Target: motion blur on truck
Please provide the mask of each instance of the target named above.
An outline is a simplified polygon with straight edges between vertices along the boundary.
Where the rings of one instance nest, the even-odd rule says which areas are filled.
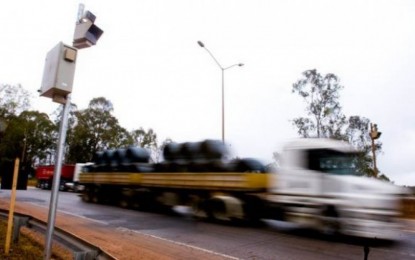
[[[76,192],[81,191],[82,187],[79,183],[79,175],[83,167],[92,163],[78,163],[74,165],[72,164],[64,164],[62,165],[60,182],[59,187],[59,191],[72,191]],[[36,181],[36,187],[43,189],[51,189],[52,187],[53,179],[54,175],[55,165],[40,165],[36,167],[35,175]]]
[[[51,189],[52,187],[53,179],[54,175],[55,165],[41,165],[36,168],[35,175],[35,177],[37,181],[36,187],[43,189]],[[61,176],[59,188],[60,191],[66,190],[65,185],[68,182],[72,181],[75,167],[74,165],[62,165],[61,174]]]
[[[260,161],[250,158],[229,159],[228,147],[220,141],[210,140],[199,142],[169,143],[163,151],[164,161],[157,163],[150,163],[150,155],[146,150],[138,147],[103,151],[96,153],[93,164],[83,168],[79,178],[79,184],[83,186],[82,198],[85,202],[96,203],[111,203],[126,207],[145,209],[161,208],[169,209],[175,206],[187,206],[195,217],[219,221],[233,221],[256,222],[266,219],[272,219],[291,222],[306,227],[316,229],[325,234],[336,234],[340,233],[361,237],[395,239],[400,229],[398,218],[400,214],[400,204],[405,191],[401,188],[390,183],[373,178],[360,176],[356,169],[356,157],[359,153],[345,142],[326,139],[299,139],[287,144],[281,155],[281,167],[276,171],[266,167]]]

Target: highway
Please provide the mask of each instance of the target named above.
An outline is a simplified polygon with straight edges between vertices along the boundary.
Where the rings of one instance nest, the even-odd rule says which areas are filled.
[[[358,238],[342,237],[335,239],[331,237],[319,235],[312,231],[302,230],[282,222],[266,221],[263,226],[257,227],[238,226],[227,224],[211,223],[191,218],[184,208],[177,208],[176,213],[166,214],[124,209],[107,205],[89,204],[81,201],[78,194],[69,192],[59,192],[58,211],[79,218],[91,221],[107,228],[115,229],[119,232],[126,232],[146,236],[161,241],[165,244],[173,244],[196,251],[214,255],[219,259],[364,259],[364,245],[369,246],[369,254],[367,259],[415,259],[415,221],[406,221],[398,241],[393,243],[386,241],[366,241]],[[25,191],[17,191],[17,203],[27,203],[47,212],[49,207],[50,191],[40,190],[32,187]],[[9,200],[10,191],[0,190],[0,202]],[[161,246],[158,250],[164,250]],[[176,259],[174,255],[171,259]]]

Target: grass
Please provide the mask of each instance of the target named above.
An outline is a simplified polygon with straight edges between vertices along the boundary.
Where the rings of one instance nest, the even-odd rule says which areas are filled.
[[[11,243],[9,253],[7,256],[5,253],[5,244],[7,228],[7,222],[3,220],[0,220],[0,259],[9,260],[32,260],[43,259],[44,247],[44,236],[27,228],[21,228],[19,239],[18,243]],[[72,253],[60,246],[54,244],[52,251],[52,259],[73,259]]]

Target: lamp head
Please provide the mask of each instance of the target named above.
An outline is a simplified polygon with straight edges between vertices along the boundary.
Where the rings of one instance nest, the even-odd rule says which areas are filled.
[[[198,45],[203,48],[205,47],[203,43],[201,41],[197,41]]]

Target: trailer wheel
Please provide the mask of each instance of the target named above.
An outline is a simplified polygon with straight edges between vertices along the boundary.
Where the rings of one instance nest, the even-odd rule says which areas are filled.
[[[65,191],[66,189],[65,184],[66,183],[61,181],[59,185],[59,191]]]
[[[82,194],[82,200],[85,202],[92,202],[90,187],[87,186],[87,188],[86,186]]]
[[[91,191],[91,201],[94,203],[100,203],[102,200],[100,195],[100,191],[99,187],[94,187]]]
[[[118,205],[123,208],[131,208],[132,206],[131,199],[129,197],[125,196],[123,196],[122,193],[118,201]]]
[[[221,221],[228,220],[227,216],[226,215],[226,207],[225,203],[221,200],[217,199],[212,199],[206,202],[206,204],[205,209],[208,220],[215,221]]]

